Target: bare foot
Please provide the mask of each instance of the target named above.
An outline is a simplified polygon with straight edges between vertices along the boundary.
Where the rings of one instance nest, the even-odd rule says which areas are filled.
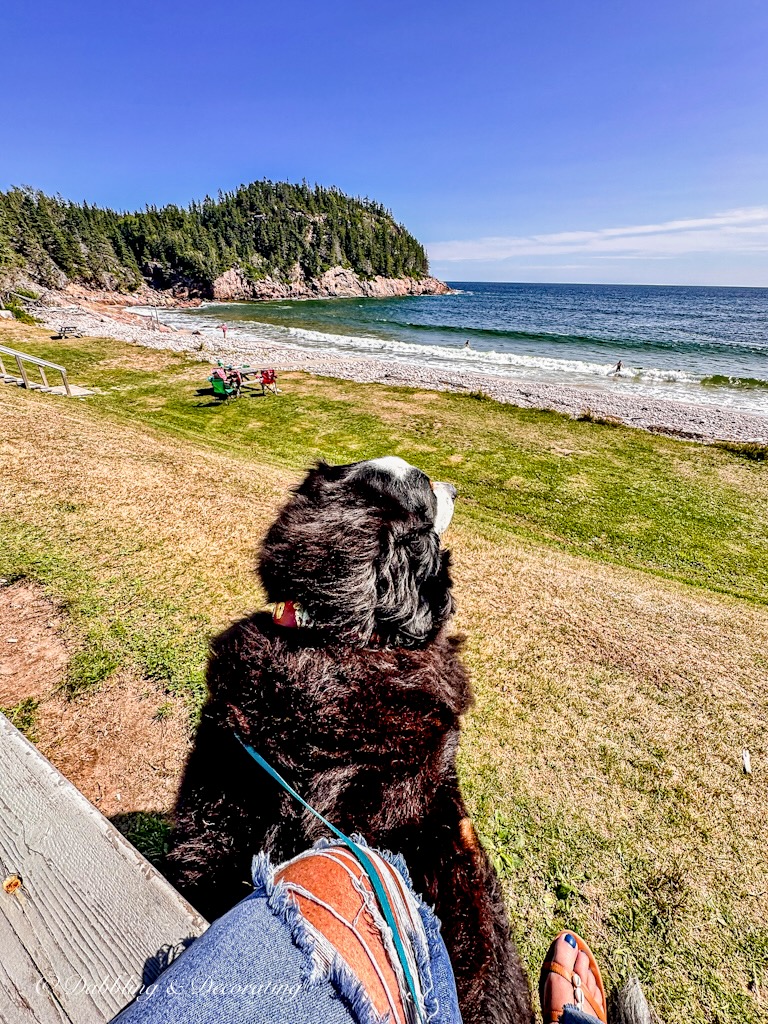
[[[590,998],[584,998],[582,1008],[583,1012],[596,1020],[605,1019],[605,1014],[601,987],[590,966],[589,956],[579,950],[575,937],[569,933],[565,933],[553,943],[546,958],[547,962],[559,965],[568,975],[572,974],[580,979],[580,985]],[[573,1006],[579,1005],[574,981],[570,981],[550,969],[544,971],[544,983],[540,990],[540,996],[545,1024],[559,1020],[562,1007],[569,1004]],[[591,1006],[589,999],[600,1012],[601,1016],[597,1015]]]

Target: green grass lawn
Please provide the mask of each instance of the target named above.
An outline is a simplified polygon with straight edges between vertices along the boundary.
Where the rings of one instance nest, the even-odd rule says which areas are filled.
[[[149,425],[240,458],[253,459],[257,451],[262,462],[300,470],[316,457],[339,463],[396,452],[436,478],[455,481],[461,489],[461,517],[478,530],[499,529],[576,553],[764,603],[768,600],[768,489],[766,464],[738,451],[670,440],[632,429],[570,419],[559,414],[506,406],[484,398],[326,380],[293,374],[279,399],[258,396],[220,403],[209,395],[195,396],[194,384],[206,388],[207,366],[179,357],[137,351],[137,361],[153,364],[148,368],[131,370],[125,367],[125,345],[90,339],[37,342],[28,346],[34,353],[67,364],[74,380],[103,392],[88,402],[99,414]],[[110,355],[124,365],[109,366]]]
[[[173,702],[184,701],[193,715],[202,697],[207,638],[261,599],[251,568],[258,542],[288,488],[315,458],[337,463],[395,453],[458,487],[460,497],[448,540],[454,552],[459,628],[465,633],[478,704],[467,720],[461,758],[462,782],[480,831],[503,878],[517,938],[533,977],[553,931],[566,926],[580,929],[603,959],[612,982],[637,972],[664,1022],[763,1021],[768,990],[768,919],[765,881],[768,625],[768,466],[755,451],[702,446],[560,415],[503,406],[483,398],[284,375],[281,396],[246,397],[220,405],[205,393],[207,364],[104,340],[51,341],[39,328],[0,325],[6,343],[65,364],[73,381],[99,390],[83,402],[0,388],[0,411],[6,430],[0,486],[0,576],[38,579],[67,610],[76,644],[65,686],[80,709],[125,666],[165,688],[155,712],[158,729]],[[133,838],[162,849],[164,819],[142,818]],[[44,736],[43,713],[26,704],[16,711],[19,722]],[[740,774],[741,746],[753,751],[754,776]]]

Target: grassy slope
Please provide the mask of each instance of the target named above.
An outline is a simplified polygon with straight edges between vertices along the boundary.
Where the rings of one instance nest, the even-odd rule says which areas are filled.
[[[608,964],[611,979],[639,972],[665,1021],[759,1020],[759,988],[768,986],[768,933],[765,885],[765,677],[768,630],[768,467],[723,451],[465,397],[286,376],[281,398],[245,398],[221,407],[195,394],[206,368],[177,357],[104,341],[53,342],[37,328],[3,324],[5,341],[65,363],[76,382],[97,384],[104,393],[79,404],[1,388],[0,410],[9,441],[0,490],[0,574],[24,573],[39,579],[66,602],[83,646],[71,669],[71,690],[86,690],[127,661],[174,693],[200,699],[206,635],[260,600],[248,563],[277,503],[300,470],[316,456],[339,462],[395,452],[459,487],[461,498],[450,537],[455,556],[459,615],[478,696],[463,742],[462,775],[473,812],[504,876],[520,946],[532,968],[561,924],[583,929]],[[741,745],[751,748],[755,775],[740,775]]]

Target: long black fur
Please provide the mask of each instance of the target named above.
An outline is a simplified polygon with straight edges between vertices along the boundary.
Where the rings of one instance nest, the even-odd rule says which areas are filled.
[[[435,907],[454,968],[465,1024],[528,1024],[533,1018],[528,985],[511,938],[499,881],[467,818],[455,767],[461,717],[473,701],[457,638],[448,636],[447,625],[453,610],[448,556],[435,532],[436,500],[426,476],[414,468],[403,480],[369,463],[334,468],[321,463],[299,487],[268,533],[261,554],[260,573],[270,601],[299,601],[313,619],[311,628],[283,628],[264,612],[238,622],[214,642],[208,677],[210,693],[180,791],[169,871],[178,888],[210,919],[219,916],[248,893],[251,856],[262,847],[281,860],[306,849],[325,832],[320,822],[300,808],[252,761],[233,735],[236,730],[274,765],[313,806],[346,833],[360,832],[371,845],[403,853],[417,891]]]

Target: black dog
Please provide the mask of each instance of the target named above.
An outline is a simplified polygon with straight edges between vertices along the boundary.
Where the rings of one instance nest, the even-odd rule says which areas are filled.
[[[248,893],[252,854],[263,848],[281,860],[308,848],[324,832],[322,824],[301,809],[247,756],[234,732],[264,755],[311,804],[345,833],[360,832],[371,845],[403,853],[416,889],[436,909],[454,968],[465,1024],[520,1024],[533,1020],[528,985],[511,938],[499,882],[467,816],[455,769],[461,717],[473,701],[467,675],[459,657],[460,641],[446,634],[453,607],[448,555],[439,540],[452,515],[455,490],[394,457],[336,467],[321,464],[306,477],[267,534],[261,554],[260,573],[274,613],[262,612],[236,624],[214,642],[208,677],[210,693],[179,795],[174,848],[169,856],[170,875],[187,898],[210,919],[220,915]]]

